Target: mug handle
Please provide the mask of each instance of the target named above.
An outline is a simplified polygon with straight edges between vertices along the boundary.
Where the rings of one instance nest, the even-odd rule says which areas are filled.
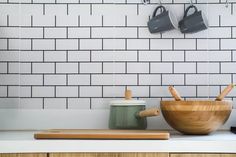
[[[195,11],[194,13],[196,13],[198,10],[196,6],[192,5],[190,6],[185,10],[184,14],[184,18],[188,16],[187,15],[189,11],[189,10],[193,8]]]
[[[166,10],[164,6],[159,6],[154,10],[152,18],[153,17],[155,17],[158,10],[161,9],[161,12],[166,12]]]

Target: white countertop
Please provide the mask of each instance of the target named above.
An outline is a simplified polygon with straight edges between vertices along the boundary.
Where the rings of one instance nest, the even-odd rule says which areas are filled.
[[[233,134],[228,131],[219,131],[207,136],[190,136],[182,135],[176,132],[172,132],[170,140],[36,140],[32,137],[35,131],[0,131],[0,153],[13,153],[40,152],[187,152],[220,153],[236,153],[236,134]]]

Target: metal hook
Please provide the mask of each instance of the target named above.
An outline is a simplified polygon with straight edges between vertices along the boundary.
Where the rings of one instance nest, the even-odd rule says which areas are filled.
[[[193,0],[190,0],[190,4],[192,7],[193,3]]]
[[[142,0],[142,1],[143,4],[147,4],[151,1],[149,0]]]
[[[163,1],[159,0],[159,5],[162,6],[162,2]]]
[[[229,6],[229,2],[230,1],[226,0],[226,4],[225,7],[228,8]]]

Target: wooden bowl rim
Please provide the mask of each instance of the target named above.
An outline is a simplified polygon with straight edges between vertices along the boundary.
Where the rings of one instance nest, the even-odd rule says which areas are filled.
[[[231,111],[233,107],[233,101],[227,100],[222,101],[204,100],[188,100],[186,101],[161,101],[161,106],[160,106],[162,111]]]

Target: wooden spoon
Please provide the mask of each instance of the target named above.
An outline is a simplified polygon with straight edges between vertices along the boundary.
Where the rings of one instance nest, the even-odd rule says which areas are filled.
[[[182,99],[180,95],[177,91],[173,86],[169,86],[169,91],[176,101],[181,101]]]
[[[217,101],[221,101],[225,98],[226,94],[227,96],[229,92],[233,89],[235,85],[233,84],[228,85],[220,94],[219,94],[215,100]]]

